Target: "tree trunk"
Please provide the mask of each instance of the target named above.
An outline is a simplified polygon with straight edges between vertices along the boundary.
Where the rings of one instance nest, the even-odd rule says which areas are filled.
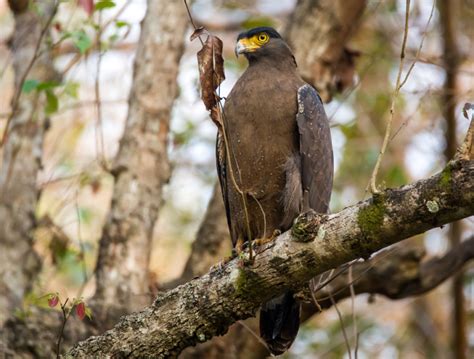
[[[442,96],[442,107],[445,120],[445,156],[447,161],[452,158],[457,149],[456,130],[456,96],[457,88],[456,81],[459,65],[460,57],[456,41],[456,13],[459,5],[458,1],[452,1],[442,0],[437,2],[439,10],[443,44],[443,60],[446,71],[446,77],[444,85],[444,92]],[[465,307],[463,271],[453,276],[452,289],[453,304],[452,315],[452,348],[456,359],[465,359],[468,357],[467,330],[467,316]],[[462,232],[462,222],[455,222],[449,225],[448,236],[452,247],[458,246],[461,240]]]
[[[30,8],[27,1],[10,3],[14,12],[15,24],[11,45],[15,78],[15,89],[12,104],[12,112],[8,120],[4,136],[2,165],[0,171],[0,241],[1,245],[0,262],[0,327],[16,307],[21,307],[23,297],[32,287],[35,278],[40,269],[40,260],[33,248],[34,241],[33,232],[35,225],[35,212],[39,191],[36,183],[37,175],[41,167],[44,134],[47,126],[47,119],[44,108],[45,95],[35,91],[27,94],[21,90],[25,80],[35,80],[39,82],[57,80],[49,48],[46,44],[50,22],[56,10],[55,2],[51,0],[38,1],[40,12]]]
[[[100,243],[96,274],[97,289],[94,299],[103,306],[104,310],[100,315],[105,315],[105,308],[124,307],[128,310],[138,309],[151,300],[148,296],[148,270],[153,231],[161,201],[162,187],[169,179],[170,171],[167,153],[169,124],[172,105],[177,94],[177,77],[179,62],[184,46],[184,36],[188,22],[184,5],[178,1],[149,0],[147,12],[142,24],[142,30],[136,57],[133,82],[129,102],[129,110],[125,130],[112,170],[115,180],[115,185],[111,208]]]

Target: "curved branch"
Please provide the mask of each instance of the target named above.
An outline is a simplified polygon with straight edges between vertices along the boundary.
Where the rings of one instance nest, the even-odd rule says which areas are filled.
[[[370,199],[346,208],[338,213],[330,215],[319,215],[308,213],[300,216],[291,230],[281,235],[274,241],[258,249],[258,254],[253,264],[243,268],[238,258],[219,270],[215,270],[159,296],[153,305],[140,312],[125,317],[112,329],[100,336],[91,338],[75,346],[68,354],[74,357],[84,357],[109,355],[138,357],[143,356],[165,357],[179,354],[184,348],[225,333],[230,325],[238,320],[254,316],[261,303],[289,289],[302,288],[312,277],[359,257],[367,258],[376,251],[419,233],[474,214],[474,161],[452,161],[442,172],[431,177],[397,189],[388,189]]]
[[[435,288],[463,268],[465,264],[474,258],[474,235],[440,257],[425,259],[424,251],[420,249],[399,247],[388,253],[383,252],[368,261],[353,264],[354,290],[356,294],[379,294],[393,300],[403,299],[408,297],[422,295]],[[333,306],[328,294],[330,293],[337,302],[351,296],[350,292],[348,274],[338,276],[328,285],[314,294],[321,308],[328,308]],[[312,303],[313,299],[308,288],[297,294],[299,299],[305,302]],[[311,309],[305,311],[305,317],[310,316],[318,311],[312,304]]]

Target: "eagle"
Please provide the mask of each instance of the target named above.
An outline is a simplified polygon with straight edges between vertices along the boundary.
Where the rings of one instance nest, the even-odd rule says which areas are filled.
[[[236,252],[242,251],[242,246],[256,240],[260,241],[271,240],[276,234],[290,229],[294,220],[300,213],[311,210],[321,213],[327,213],[332,188],[333,176],[333,155],[329,123],[321,100],[316,90],[302,79],[298,73],[295,59],[290,48],[277,31],[270,27],[258,27],[238,35],[235,51],[236,55],[243,54],[248,61],[248,67],[235,84],[225,101],[223,112],[223,131],[219,131],[216,144],[217,169],[232,242]],[[260,333],[272,354],[279,355],[286,351],[294,341],[299,328],[300,304],[293,298],[293,292],[289,291],[264,303],[260,312]]]

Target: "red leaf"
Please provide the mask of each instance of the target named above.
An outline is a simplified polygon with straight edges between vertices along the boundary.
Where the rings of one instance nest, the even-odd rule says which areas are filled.
[[[52,308],[54,308],[59,302],[59,297],[56,295],[51,295],[48,300],[48,306]]]
[[[93,0],[78,0],[79,7],[80,5],[90,17],[91,16],[93,12],[94,8]]]
[[[86,310],[85,303],[83,302],[81,302],[77,304],[75,309],[76,311],[76,315],[82,320],[83,320],[86,314]]]
[[[223,42],[219,38],[213,35],[209,35],[201,50],[197,54],[200,77],[200,80],[202,92],[201,96],[207,110],[211,110],[217,103],[215,91],[225,78],[224,69],[224,61],[222,55]],[[198,29],[198,33],[202,30]]]

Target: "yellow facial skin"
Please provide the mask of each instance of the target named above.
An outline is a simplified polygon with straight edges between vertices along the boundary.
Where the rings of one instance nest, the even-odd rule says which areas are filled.
[[[243,38],[238,41],[235,48],[235,52],[237,56],[240,54],[248,52],[254,52],[269,41],[269,39],[270,39],[268,34],[264,32],[257,34],[249,38]]]

